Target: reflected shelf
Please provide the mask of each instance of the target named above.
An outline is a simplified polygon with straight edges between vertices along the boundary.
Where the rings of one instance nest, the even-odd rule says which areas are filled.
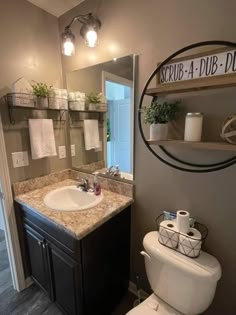
[[[75,110],[69,109],[69,112],[85,113],[107,113],[107,111],[95,110]]]

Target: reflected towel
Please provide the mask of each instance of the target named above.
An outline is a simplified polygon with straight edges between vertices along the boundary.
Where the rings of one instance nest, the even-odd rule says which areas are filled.
[[[53,125],[53,121],[50,119],[29,119],[29,129],[30,137],[31,149],[32,159],[40,159],[46,157],[52,156],[56,156],[57,154],[56,149],[54,132]]]
[[[84,133],[85,145],[85,149],[88,150],[99,148],[99,135],[98,120],[84,120]]]

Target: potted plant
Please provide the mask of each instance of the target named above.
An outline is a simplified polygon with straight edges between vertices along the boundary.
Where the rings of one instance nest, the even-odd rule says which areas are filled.
[[[91,110],[96,110],[97,108],[97,104],[101,104],[102,103],[103,97],[102,93],[91,92],[91,93],[86,95],[86,102],[88,105],[88,109]]]
[[[176,118],[176,115],[179,110],[179,101],[173,102],[175,103],[170,103],[166,101],[164,102],[159,102],[158,98],[154,97],[150,106],[148,107],[144,107],[144,122],[150,124],[150,140],[166,140],[168,135],[168,123]]]
[[[37,107],[42,108],[46,108],[50,105],[49,104],[48,100],[50,92],[52,88],[52,86],[48,86],[47,84],[43,83],[37,83],[37,82],[34,84],[32,84],[33,93],[37,98]]]

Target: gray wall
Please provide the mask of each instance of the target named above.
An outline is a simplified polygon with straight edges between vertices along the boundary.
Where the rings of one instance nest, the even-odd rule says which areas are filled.
[[[186,0],[179,1],[171,0],[162,1],[158,0],[122,0],[118,1],[112,0],[88,0],[60,18],[60,29],[64,27],[74,15],[91,11],[98,14],[103,23],[99,38],[99,46],[94,50],[87,48],[77,34],[78,45],[76,55],[71,58],[63,58],[63,69],[65,74],[71,71],[108,60],[118,56],[134,53],[139,54],[139,95],[146,79],[153,70],[157,62],[162,60],[175,50],[194,42],[213,39],[236,40],[235,28],[236,24],[235,17],[236,3],[232,0],[227,1],[227,6],[223,0],[190,1]],[[136,272],[145,277],[143,260],[139,253],[142,246],[142,238],[147,232],[155,229],[154,218],[164,209],[178,209],[183,208],[189,210],[193,216],[207,225],[210,233],[207,242],[207,250],[216,256],[222,264],[223,276],[219,284],[215,300],[206,314],[210,315],[235,314],[236,306],[235,294],[236,286],[236,279],[234,275],[236,262],[235,231],[235,221],[236,217],[234,192],[236,171],[235,166],[222,171],[208,174],[195,174],[179,172],[161,163],[149,153],[142,141],[136,125],[135,146],[135,163],[136,203],[133,213],[131,276],[134,282]],[[211,118],[214,117],[214,112],[225,110],[225,116],[229,110],[227,105],[235,102],[235,92],[225,98],[213,93],[211,103],[205,104],[206,111],[211,111]],[[200,163],[205,159],[211,159],[213,154],[215,159],[222,158],[222,154],[215,152],[211,154],[195,152],[195,161]],[[73,26],[74,31],[79,30],[78,26]],[[193,104],[197,107],[197,101],[192,100]],[[198,101],[203,102],[201,96]],[[181,155],[181,151],[176,152]]]
[[[42,81],[58,87],[62,86],[62,76],[60,46],[60,41],[58,29],[58,19],[35,6],[25,0],[9,0],[5,1],[0,1],[0,36],[1,40],[0,59],[0,67],[1,71],[0,82],[0,97],[10,91],[11,84],[20,77],[24,77],[28,80]],[[66,168],[68,165],[67,159],[60,160],[56,157],[43,159],[36,161],[30,160],[30,166],[16,169],[12,168],[11,152],[26,150],[30,153],[28,128],[27,123],[20,122],[23,118],[31,117],[32,113],[24,114],[19,109],[16,115],[18,123],[14,126],[9,124],[6,106],[1,102],[0,107],[3,119],[5,137],[11,180],[16,181],[45,174],[57,170]],[[56,141],[57,146],[62,145],[66,142],[66,135],[64,125],[59,126],[57,123],[55,131]]]
[[[66,82],[68,91],[80,91],[88,94],[92,92],[96,92],[98,93],[102,92],[102,72],[105,71],[132,81],[133,79],[133,55],[121,58],[114,62],[113,60],[85,68],[74,71],[66,74]]]

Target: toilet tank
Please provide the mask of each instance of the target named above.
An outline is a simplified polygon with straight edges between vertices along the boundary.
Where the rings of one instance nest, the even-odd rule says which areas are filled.
[[[149,282],[154,293],[168,304],[180,312],[186,315],[193,315],[200,314],[206,310],[210,305],[214,297],[217,283],[221,276],[221,267],[216,258],[202,251],[200,257],[193,259],[185,256],[160,244],[158,240],[158,231],[148,233],[144,238],[143,243],[146,252],[145,259],[146,272]]]

